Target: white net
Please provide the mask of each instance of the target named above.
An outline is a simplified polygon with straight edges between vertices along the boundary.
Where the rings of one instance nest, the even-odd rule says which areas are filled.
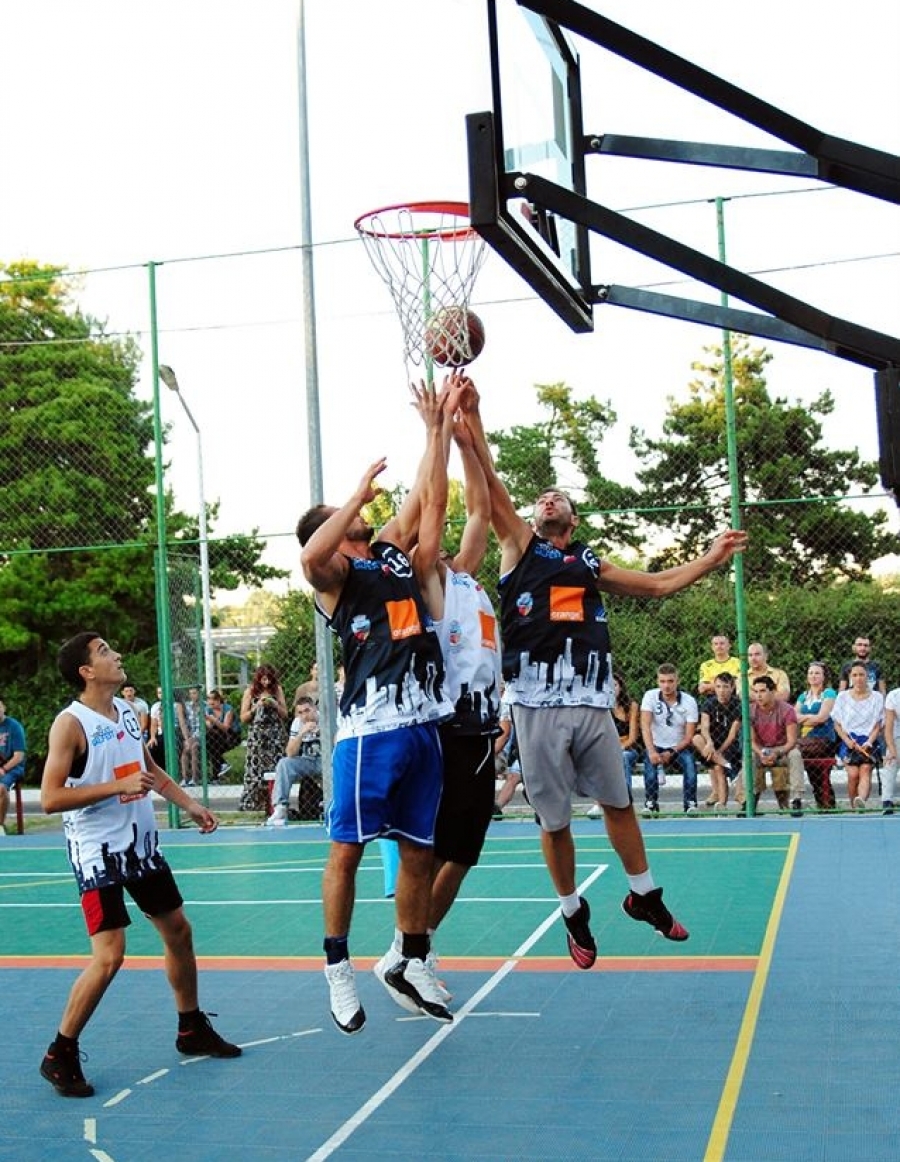
[[[484,240],[469,226],[468,207],[462,203],[417,203],[383,208],[358,218],[355,225],[373,264],[391,293],[403,332],[404,357],[408,365],[425,366],[430,377],[432,364],[463,367],[480,354],[485,335],[479,319],[469,309],[470,295],[486,254]]]

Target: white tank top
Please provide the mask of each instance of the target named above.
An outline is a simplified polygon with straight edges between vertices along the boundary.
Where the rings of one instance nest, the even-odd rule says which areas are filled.
[[[81,892],[106,885],[136,879],[165,867],[166,863],[158,848],[158,834],[152,805],[148,794],[114,796],[82,808],[63,813],[68,856]],[[116,697],[113,702],[119,719],[115,722],[76,701],[60,713],[75,716],[84,731],[87,743],[85,768],[80,777],[69,776],[65,784],[71,787],[109,783],[145,768],[140,724],[128,703]]]
[[[494,609],[484,587],[468,574],[448,569],[446,575],[444,617],[436,626],[445,665],[445,691],[456,708],[456,722],[464,726],[467,720],[476,729],[496,726],[498,721],[501,679],[499,633]]]

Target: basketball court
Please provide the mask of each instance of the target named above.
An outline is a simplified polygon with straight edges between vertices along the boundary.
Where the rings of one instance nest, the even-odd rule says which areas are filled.
[[[896,954],[900,907],[896,878],[882,874],[900,858],[900,835],[893,818],[870,817],[663,821],[644,828],[652,866],[672,908],[692,933],[686,944],[670,944],[620,912],[626,882],[598,821],[578,821],[579,884],[591,902],[600,954],[596,968],[582,973],[571,963],[535,827],[529,821],[493,823],[481,867],[472,872],[440,934],[441,975],[454,995],[452,1026],[409,1016],[394,1005],[369,969],[391,941],[394,905],[383,897],[382,868],[374,845],[361,869],[351,948],[368,1021],[359,1035],[344,1037],[331,1022],[322,970],[319,885],[327,844],[320,828],[234,828],[205,839],[190,831],[165,833],[164,843],[186,899],[202,968],[201,1000],[225,1035],[245,1046],[240,1061],[180,1058],[174,1048],[174,1016],[154,930],[138,915],[129,931],[129,959],[82,1038],[86,1074],[98,1091],[90,1100],[61,1099],[37,1072],[87,944],[60,833],[31,834],[4,845],[0,877],[0,973],[6,1005],[0,1062],[7,1081],[1,1157],[126,1162],[173,1155],[220,1159],[388,1158],[582,1160],[894,1160],[900,1150],[900,1123],[889,1091],[896,1027]]]

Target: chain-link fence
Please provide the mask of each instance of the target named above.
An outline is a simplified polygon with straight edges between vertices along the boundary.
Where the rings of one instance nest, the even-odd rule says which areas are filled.
[[[29,732],[28,781],[38,781],[49,723],[68,697],[55,670],[55,650],[75,629],[94,628],[123,651],[130,678],[147,701],[167,675],[172,700],[183,701],[192,687],[218,686],[235,709],[258,663],[275,665],[288,701],[315,661],[314,610],[297,568],[296,518],[309,503],[309,454],[299,253],[291,250],[78,275],[23,263],[6,268],[0,286],[0,484],[4,501],[0,547],[0,696]],[[519,370],[516,400],[483,386],[485,417],[501,474],[523,513],[547,485],[565,487],[578,501],[583,537],[619,563],[657,570],[696,556],[737,511],[752,540],[741,571],[716,574],[663,603],[613,597],[609,602],[616,662],[636,697],[653,686],[660,662],[676,664],[684,689],[694,690],[713,635],[724,631],[740,650],[759,640],[799,692],[811,659],[826,661],[835,681],[857,635],[869,637],[890,688],[900,684],[900,650],[896,506],[880,489],[874,467],[875,401],[862,391],[850,405],[823,388],[799,401],[774,395],[766,384],[772,353],[734,336],[729,388],[720,345],[703,351],[710,334],[698,331],[694,378],[649,387],[641,421],[623,431],[612,402],[573,383],[537,387]],[[337,244],[319,252],[321,382],[334,383],[338,356],[355,361],[355,381],[323,393],[319,440],[326,456],[326,497],[340,502],[379,449],[394,457],[398,489],[411,483],[421,442],[395,374],[391,396],[365,367],[377,331],[391,333],[400,369],[400,332],[386,299],[382,315],[358,317],[345,290],[366,270],[362,252]],[[181,400],[153,375],[155,362],[175,369]],[[463,502],[457,493],[447,536],[458,536]],[[484,566],[484,580],[493,587],[499,565],[494,552]],[[207,664],[206,615],[212,624],[212,673]],[[241,778],[240,749],[227,777]],[[205,610],[204,568],[212,595]],[[520,309],[501,302],[497,314]],[[853,433],[869,432],[866,448]]]

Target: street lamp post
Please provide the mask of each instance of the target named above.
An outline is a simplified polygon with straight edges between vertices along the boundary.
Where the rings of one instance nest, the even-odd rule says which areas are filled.
[[[205,685],[203,690],[208,691],[215,685],[215,667],[211,619],[211,602],[205,493],[204,487],[201,431],[182,394],[173,369],[167,365],[159,365],[159,377],[166,386],[175,392],[196,434],[197,440],[198,483],[199,489],[199,533],[204,653]]]

